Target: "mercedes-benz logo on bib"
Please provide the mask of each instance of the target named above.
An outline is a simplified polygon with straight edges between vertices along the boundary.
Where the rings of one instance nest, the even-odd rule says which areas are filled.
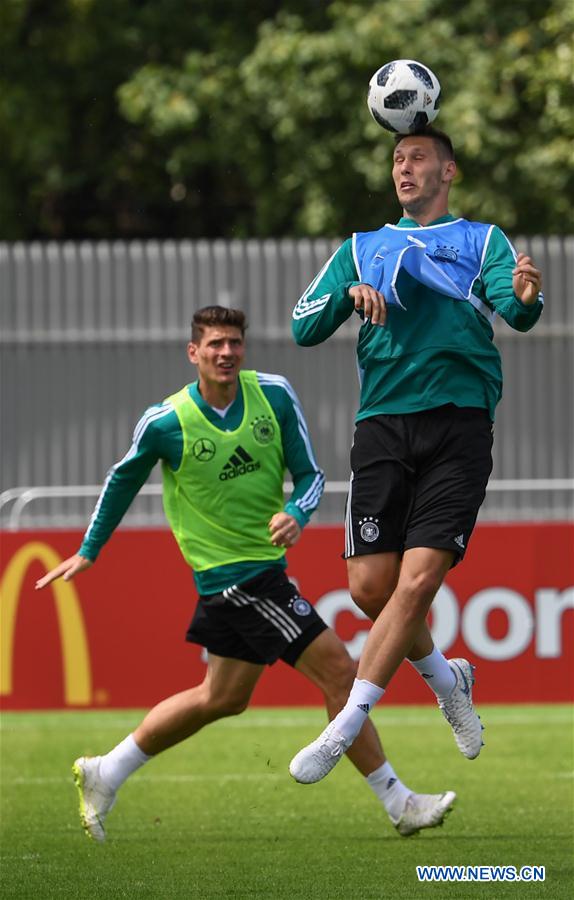
[[[200,438],[193,443],[192,450],[193,455],[199,462],[206,462],[212,459],[216,452],[215,444],[209,438]]]
[[[375,541],[379,537],[380,531],[378,525],[378,519],[371,517],[366,517],[359,521],[361,538],[366,542],[370,543]]]

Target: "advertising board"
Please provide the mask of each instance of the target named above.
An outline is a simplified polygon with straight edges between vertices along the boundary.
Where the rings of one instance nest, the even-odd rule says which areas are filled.
[[[118,530],[94,566],[69,583],[60,580],[38,593],[33,584],[43,573],[78,550],[82,533],[65,531],[2,533],[0,664],[0,699],[5,709],[148,707],[164,697],[200,682],[206,667],[201,648],[183,640],[197,598],[192,576],[168,530]],[[465,561],[452,570],[434,602],[430,617],[434,640],[447,656],[466,656],[477,666],[476,701],[481,702],[564,702],[574,700],[574,655],[572,650],[574,626],[574,525],[561,523],[478,525]],[[299,544],[289,552],[289,575],[343,640],[352,656],[358,660],[370,623],[354,605],[347,590],[345,564],[341,557],[344,536],[340,527],[308,526]],[[267,705],[312,705],[321,703],[320,692],[289,667],[279,662],[265,673],[255,692],[253,703]],[[385,702],[399,704],[434,702],[433,695],[406,662],[392,681]]]

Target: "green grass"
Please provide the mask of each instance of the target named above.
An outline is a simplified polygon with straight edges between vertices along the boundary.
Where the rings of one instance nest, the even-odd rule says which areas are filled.
[[[574,882],[574,841],[573,719],[571,706],[484,707],[486,746],[480,758],[472,763],[459,756],[448,727],[435,708],[379,708],[374,715],[390,758],[402,780],[415,790],[433,792],[451,788],[458,793],[457,805],[444,826],[405,840],[395,833],[374,795],[346,760],[325,781],[313,786],[297,786],[286,773],[291,755],[319,732],[324,716],[319,709],[254,709],[237,718],[219,722],[150,763],[127,782],[108,821],[108,841],[95,846],[80,830],[70,766],[75,756],[106,751],[138,723],[140,712],[4,713],[1,744],[2,808],[1,887],[3,897],[58,898],[285,898],[430,900],[529,898],[570,899]],[[415,865],[545,865],[545,883],[417,883]]]

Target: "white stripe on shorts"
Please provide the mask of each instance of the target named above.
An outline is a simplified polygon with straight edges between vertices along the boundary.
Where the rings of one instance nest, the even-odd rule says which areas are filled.
[[[301,628],[294,622],[289,617],[281,608],[278,604],[268,598],[260,598],[252,596],[240,590],[239,586],[235,585],[223,592],[224,597],[231,600],[237,606],[250,606],[257,612],[277,628],[288,642],[291,642],[302,634]]]
[[[352,500],[352,484],[354,475],[352,473],[350,477],[349,486],[349,490],[347,500],[347,506],[345,520],[345,553],[346,557],[350,557],[354,555],[355,550],[352,526],[351,506]]]
[[[264,609],[288,630],[294,638],[298,637],[302,632],[301,628],[294,622],[289,617],[281,608],[279,604],[269,598],[261,598],[252,596],[242,591],[239,587],[235,586],[236,596],[243,597],[248,602],[255,605],[254,608],[263,615],[262,609]],[[276,626],[281,629],[279,624]]]

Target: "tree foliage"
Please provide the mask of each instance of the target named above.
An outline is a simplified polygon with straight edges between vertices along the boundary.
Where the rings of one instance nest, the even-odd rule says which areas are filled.
[[[571,0],[430,0],[188,0],[6,0],[0,48],[4,62],[0,98],[0,135],[5,157],[0,176],[3,236],[9,239],[158,236],[188,237],[344,234],[395,220],[398,212],[389,174],[392,138],[371,120],[364,101],[371,72],[390,59],[404,57],[422,60],[439,75],[444,93],[438,124],[452,135],[457,151],[460,174],[453,190],[452,207],[460,215],[497,223],[512,233],[572,232],[574,105],[574,5]]]

